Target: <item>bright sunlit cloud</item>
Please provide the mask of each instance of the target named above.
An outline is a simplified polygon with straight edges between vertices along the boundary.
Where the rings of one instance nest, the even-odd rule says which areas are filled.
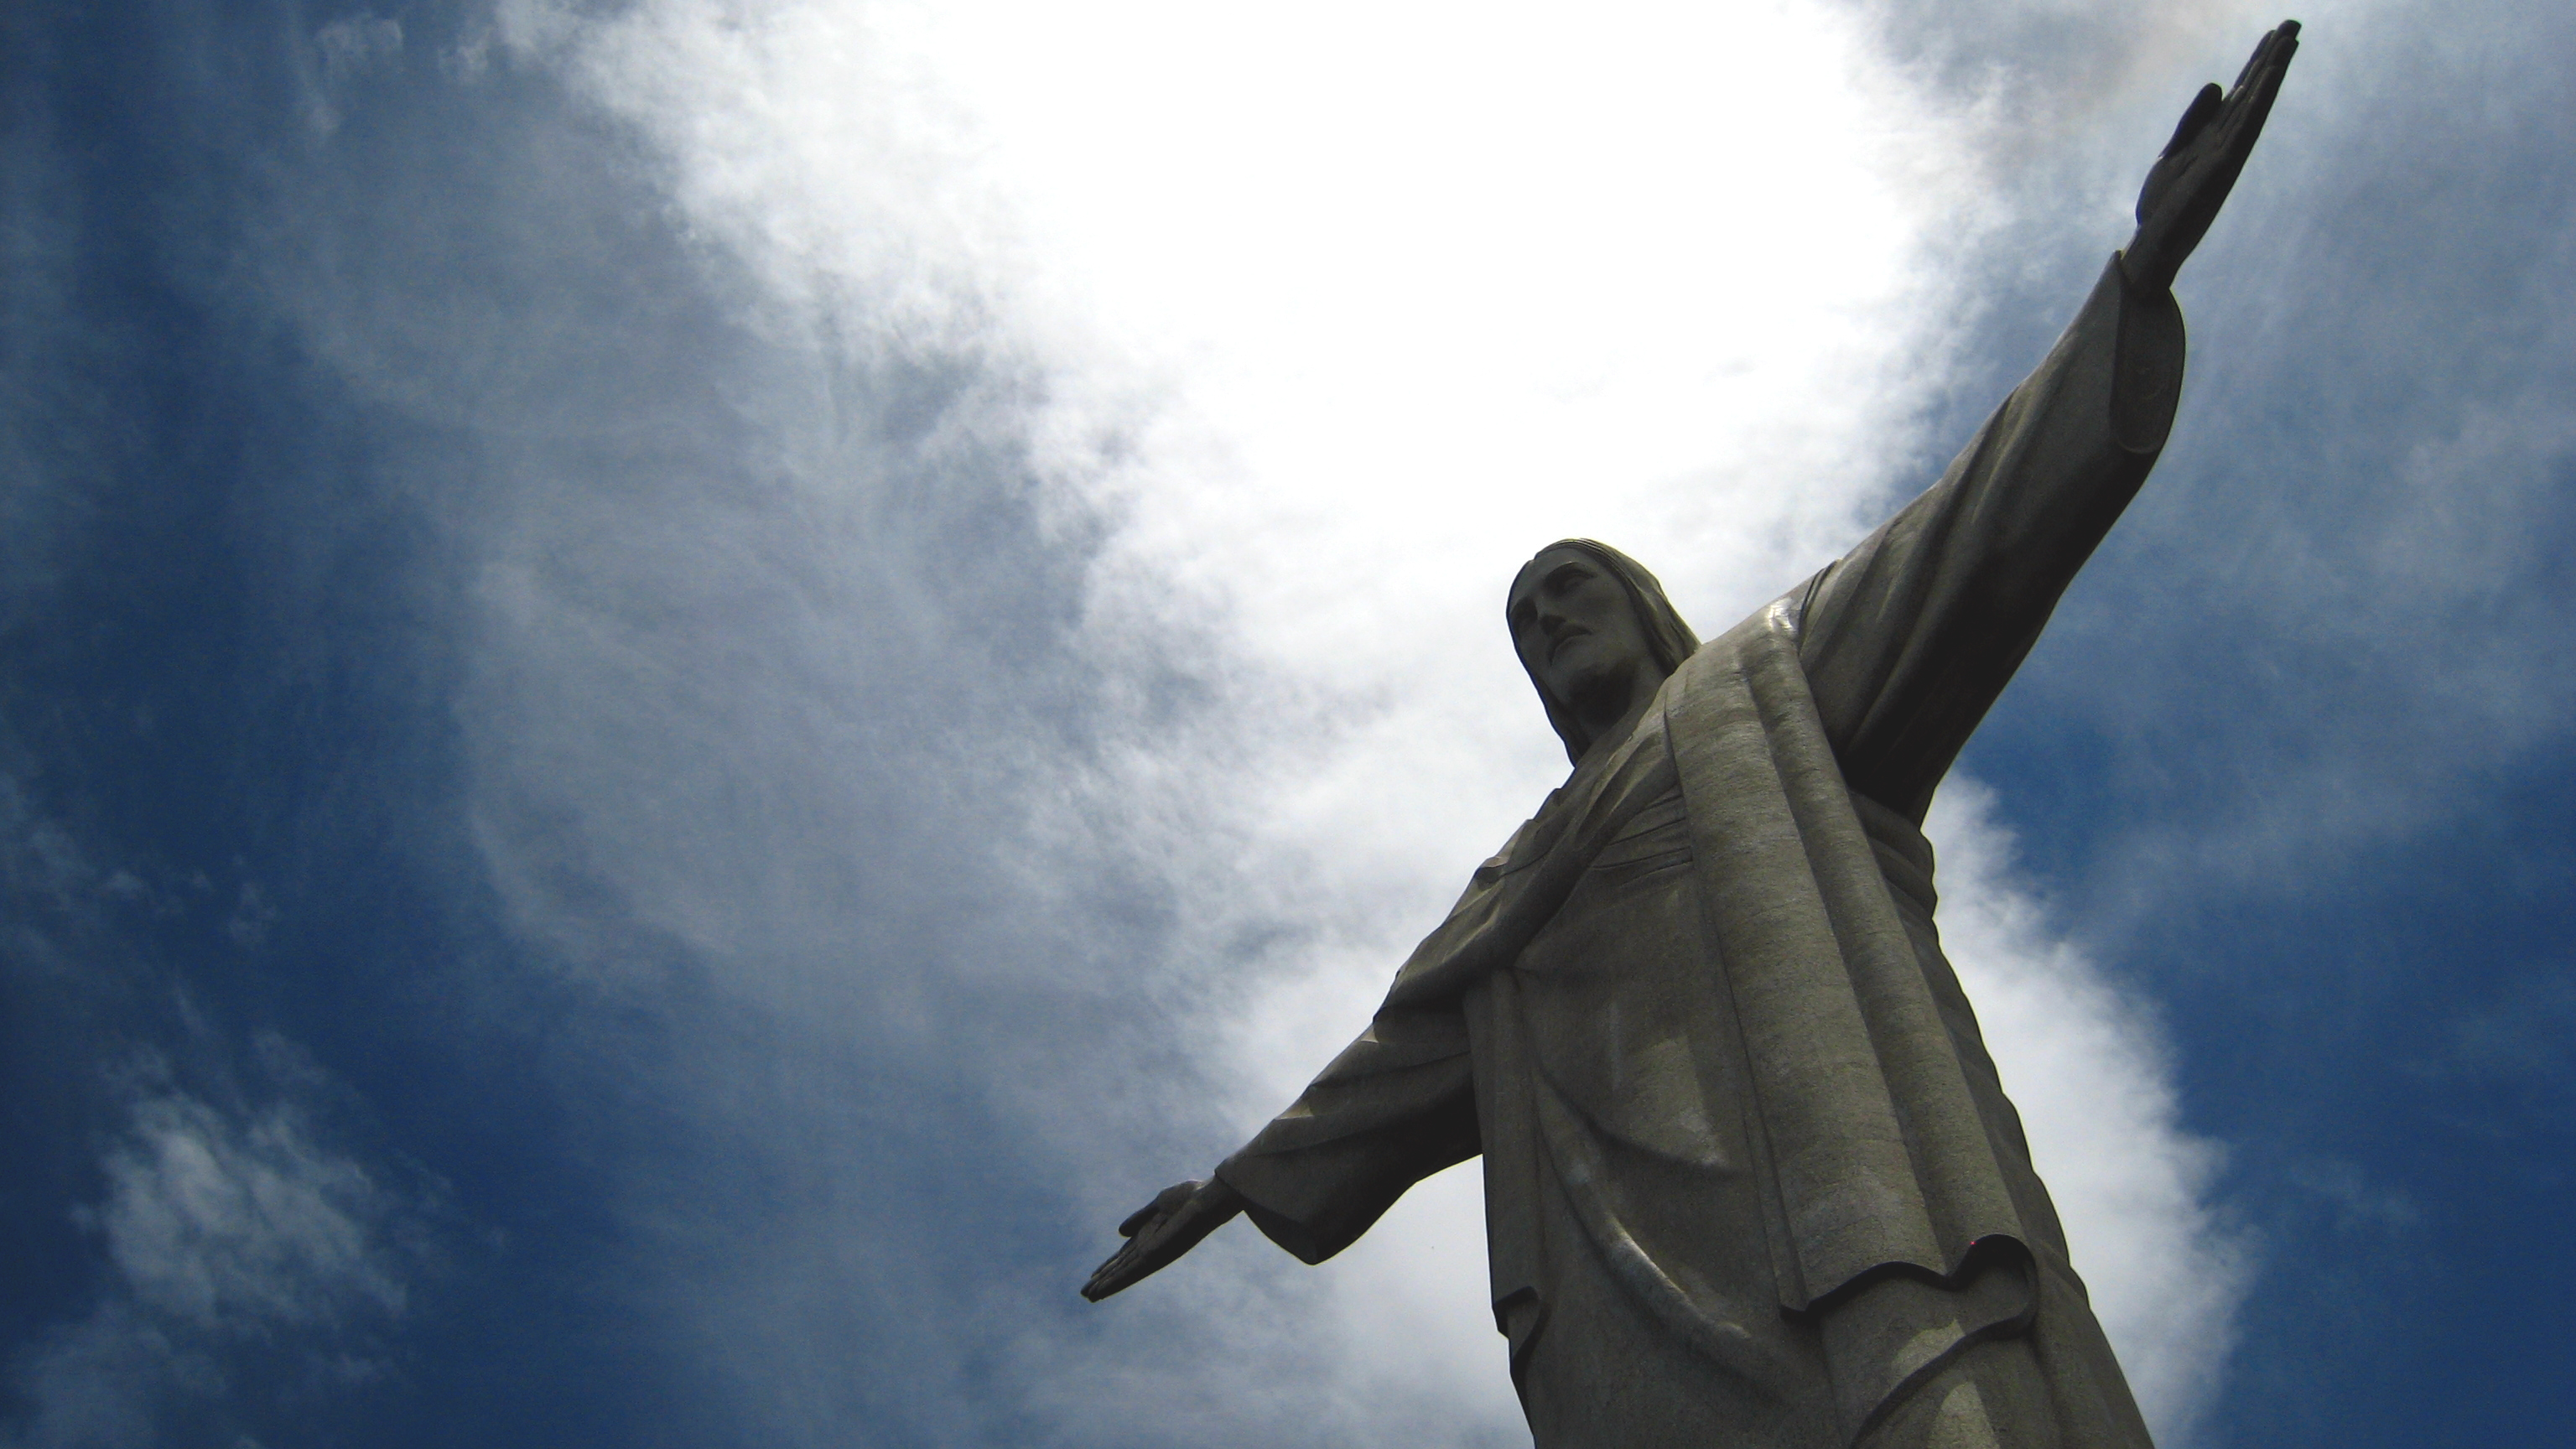
[[[1191,663],[1206,701],[1176,714],[1133,701],[1095,766],[1031,808],[1031,830],[1067,845],[1041,862],[1106,850],[1153,863],[1181,919],[1168,959],[1134,965],[1239,1132],[1278,1108],[1363,1022],[1393,967],[1464,875],[1563,773],[1564,761],[1503,642],[1499,598],[1517,563],[1558,535],[1603,536],[1655,566],[1700,630],[1711,635],[1824,562],[1937,467],[1915,422],[1946,379],[1942,338],[1966,306],[1944,261],[1984,235],[1961,196],[1980,119],[1931,97],[1877,56],[1851,13],[1819,4],[1530,8],[712,4],[659,0],[602,23],[532,2],[504,9],[503,40],[558,65],[645,138],[688,227],[761,325],[829,352],[969,356],[1008,385],[993,425],[1021,439],[1068,521],[1104,509],[1116,525],[1091,575],[1081,647],[1113,682],[1156,660],[1145,641],[1183,627],[1216,651]],[[1473,1174],[1427,1184],[1349,1257],[1309,1276],[1238,1230],[1110,1313],[1104,1338],[1030,1346],[1029,1401],[1091,1418],[1143,1388],[1175,1424],[1221,1429],[1230,1392],[1270,1402],[1312,1376],[1298,1411],[1388,1443],[1520,1433],[1488,1313]],[[2070,985],[2022,992],[1998,1033],[1997,1056],[2077,1022],[2105,1054],[2029,1053],[2021,1084],[2057,1103],[2133,1102],[2138,1172],[2070,1179],[2079,1262],[2126,1262],[2144,1222],[2134,1202],[2096,1202],[2095,1187],[2197,1212],[2204,1152],[2176,1131],[2160,1058],[2100,985],[2069,964]],[[2179,1427],[2206,1397],[2219,1366],[2174,1341],[2223,1342],[2234,1269],[2148,1234],[2216,1286],[2183,1313],[2135,1312],[2147,1275],[2105,1275],[2103,1317],[2160,1376],[2142,1385],[2160,1422]],[[1164,1135],[1147,1106],[1062,1147],[1110,1222]],[[2018,925],[2006,945],[2035,981],[2059,969],[2043,940]],[[1952,887],[2020,922],[1998,866]]]

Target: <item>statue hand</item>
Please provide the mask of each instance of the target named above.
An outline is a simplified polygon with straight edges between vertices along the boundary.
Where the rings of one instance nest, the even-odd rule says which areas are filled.
[[[1177,1183],[1121,1223],[1119,1231],[1129,1242],[1092,1274],[1081,1295],[1095,1303],[1144,1279],[1184,1255],[1202,1239],[1242,1210],[1245,1200],[1221,1179]]]
[[[2260,134],[2298,42],[2299,23],[2287,20],[2261,40],[2232,89],[2222,96],[2216,84],[2206,85],[2191,103],[2144,184],[2137,207],[2139,228],[2122,259],[2131,284],[2160,291],[2170,286],[2181,265],[2199,243],[2227,197]]]

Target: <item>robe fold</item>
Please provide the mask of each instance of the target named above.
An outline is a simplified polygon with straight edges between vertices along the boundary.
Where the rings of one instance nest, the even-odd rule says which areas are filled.
[[[2056,600],[2153,466],[2178,396],[2184,336],[2172,298],[2127,287],[2116,258],[2065,335],[1934,485],[1850,553],[1683,661],[1628,737],[1594,751],[1473,878],[1456,907],[1405,963],[1372,1023],[1285,1112],[1218,1168],[1266,1235],[1309,1263],[1341,1251],[1421,1177],[1482,1153],[1495,1313],[1540,1448],[1684,1445],[2146,1446],[2146,1431],[2070,1266],[2058,1221],[1934,927],[1933,852],[1918,827],[1940,778],[2043,628]]]

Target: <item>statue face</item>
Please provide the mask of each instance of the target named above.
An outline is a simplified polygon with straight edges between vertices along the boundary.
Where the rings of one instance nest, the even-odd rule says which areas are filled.
[[[1579,549],[1550,549],[1531,561],[1515,580],[1506,611],[1515,647],[1529,672],[1556,701],[1576,708],[1605,691],[1618,691],[1623,701],[1639,671],[1653,669],[1653,655],[1625,589],[1600,561]]]

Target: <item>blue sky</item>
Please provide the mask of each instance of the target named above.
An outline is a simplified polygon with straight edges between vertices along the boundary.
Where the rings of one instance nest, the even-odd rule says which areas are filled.
[[[1306,1271],[1238,1227],[1139,1291],[1095,1309],[1072,1295],[1128,1207],[1211,1164],[1347,1039],[1411,940],[1564,767],[1499,629],[1500,592],[1529,548],[1572,532],[1630,546],[1709,633],[1832,556],[1937,469],[2081,298],[2178,106],[2280,16],[2245,6],[2037,3],[1236,11],[1226,7],[508,5],[17,5],[0,22],[0,520],[0,1441],[15,1445],[1523,1443],[1485,1312],[1473,1178],[1436,1179],[1343,1260]],[[2564,1202],[2576,1101],[2571,611],[2576,611],[2576,17],[2524,6],[2345,0],[2318,8],[2268,137],[2180,289],[2194,349],[2175,441],[1944,791],[1944,924],[2075,1231],[2075,1254],[2168,1445],[2465,1444],[2540,1437],[2571,1416]]]

